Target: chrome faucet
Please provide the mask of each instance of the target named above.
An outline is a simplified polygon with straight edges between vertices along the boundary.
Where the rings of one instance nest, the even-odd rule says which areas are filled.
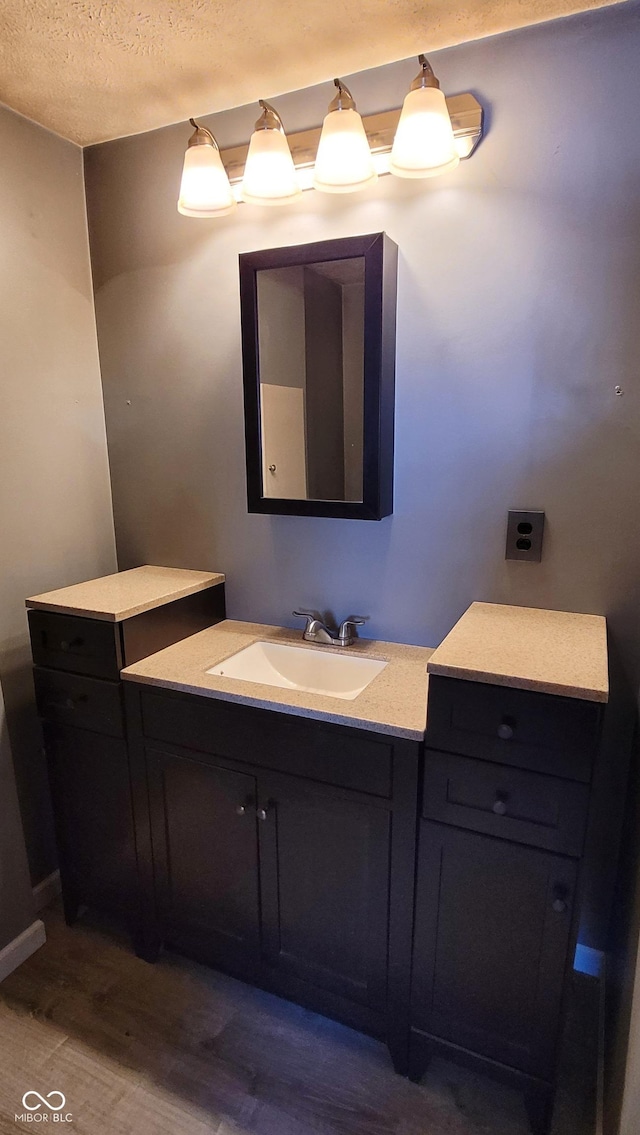
[[[355,637],[352,633],[350,628],[365,624],[365,619],[355,617],[344,620],[337,632],[330,629],[312,612],[304,611],[294,611],[293,615],[297,617],[303,617],[307,619],[307,624],[303,633],[303,640],[320,645],[331,645],[341,647],[348,647],[355,641]]]

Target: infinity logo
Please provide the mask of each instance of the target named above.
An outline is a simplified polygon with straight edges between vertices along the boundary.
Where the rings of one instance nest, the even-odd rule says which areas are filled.
[[[64,1094],[58,1091],[52,1091],[45,1097],[36,1091],[31,1090],[26,1092],[22,1098],[22,1105],[29,1111],[35,1111],[39,1109],[43,1106],[47,1107],[50,1111],[58,1112],[64,1108],[66,1101]],[[51,1102],[52,1097],[57,1097],[61,1102],[56,1105]],[[38,1102],[31,1104],[27,1102],[29,1098],[35,1098]]]

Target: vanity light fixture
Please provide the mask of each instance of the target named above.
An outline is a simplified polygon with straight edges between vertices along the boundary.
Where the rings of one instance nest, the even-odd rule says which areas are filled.
[[[378,176],[374,166],[373,158],[362,119],[350,91],[340,79],[336,78],[334,82],[338,92],[329,105],[328,112],[324,120],[316,157],[313,184],[314,189],[329,193],[345,193],[357,191],[375,182]]]
[[[259,100],[262,113],[256,124],[250,142],[244,173],[241,195],[243,200],[248,203],[271,206],[289,204],[301,196],[301,190],[282,122],[278,112],[267,102]]]
[[[229,199],[229,184],[233,199],[261,205],[283,205],[299,200],[302,190],[314,188],[329,193],[350,193],[372,184],[378,175],[391,173],[401,178],[430,178],[454,169],[460,160],[472,156],[483,135],[483,108],[471,92],[445,97],[425,55],[419,55],[420,68],[402,107],[360,117],[349,89],[339,78],[334,80],[337,91],[321,126],[286,135],[279,114],[270,104],[260,100],[262,112],[249,142],[218,152],[213,136],[203,127],[196,127],[196,134],[190,139],[178,209],[190,216],[220,216],[234,208]],[[191,200],[187,172],[193,176],[195,185],[206,164],[216,163],[220,199]]]
[[[221,159],[218,145],[212,133],[206,128],[201,126],[193,118],[189,121],[195,130],[189,140],[185,154],[182,178],[178,203],[178,211],[187,216],[208,218],[228,215],[236,206],[236,200],[233,194],[227,173]]]
[[[421,178],[439,175],[456,167],[459,162],[451,120],[444,95],[431,66],[422,53],[418,58],[421,65],[421,71],[412,82],[410,90],[405,99],[391,151],[390,172],[396,176],[404,178]]]

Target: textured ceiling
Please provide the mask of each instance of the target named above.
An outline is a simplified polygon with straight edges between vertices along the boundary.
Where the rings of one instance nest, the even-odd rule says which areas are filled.
[[[344,0],[339,4],[313,0],[113,0],[0,0],[0,101],[80,145],[146,130],[264,98],[417,54],[587,9],[605,6],[612,0],[460,0]]]

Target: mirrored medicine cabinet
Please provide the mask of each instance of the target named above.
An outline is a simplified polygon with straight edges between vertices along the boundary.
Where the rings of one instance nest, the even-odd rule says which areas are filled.
[[[393,511],[393,461],[397,247],[383,232],[302,245],[240,254],[240,278],[248,512],[379,520]]]

